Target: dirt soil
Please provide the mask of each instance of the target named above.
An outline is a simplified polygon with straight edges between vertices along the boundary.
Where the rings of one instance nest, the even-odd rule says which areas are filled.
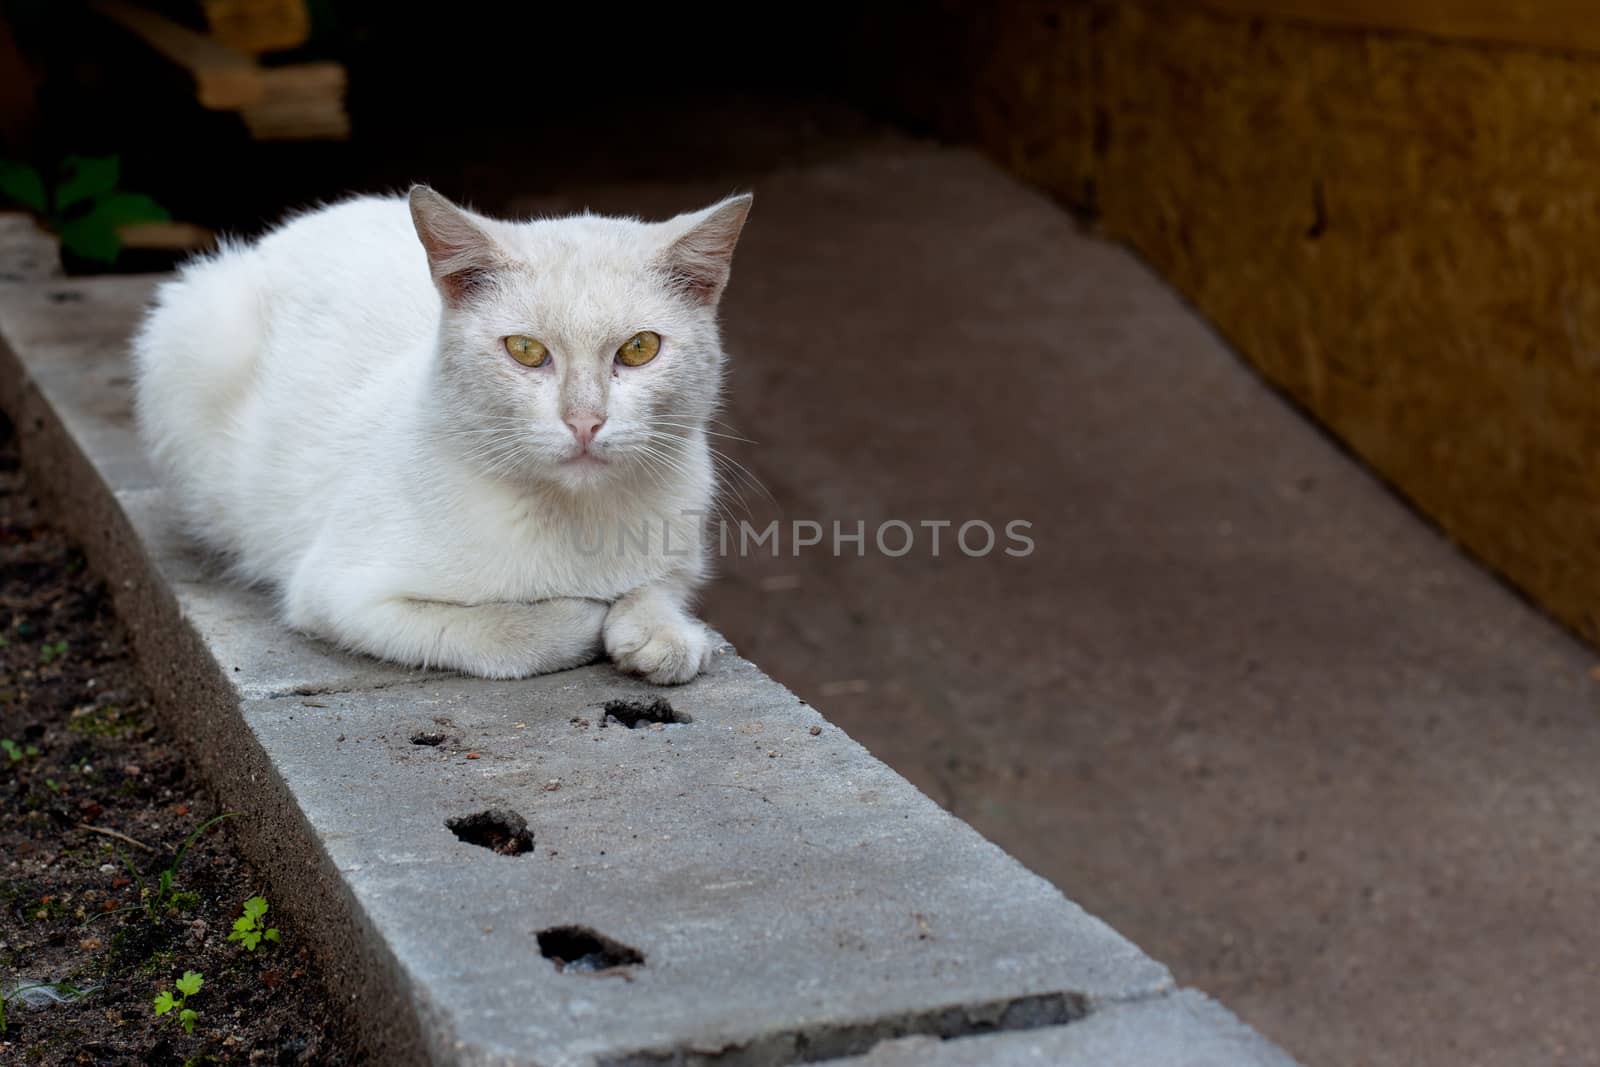
[[[151,894],[187,838],[218,813],[172,737],[157,723],[125,633],[102,583],[31,495],[9,423],[0,426],[0,796],[0,993],[6,997],[0,1063],[123,1065],[209,1064],[340,1065],[358,1060],[333,1016],[308,953],[292,924],[270,909],[263,924],[280,932],[251,951],[228,938],[246,900],[265,891],[261,878],[238,854],[227,819],[200,834],[177,868],[172,889],[156,907]],[[204,977],[186,1007],[196,1013],[192,1034],[183,1030],[177,1010],[157,1017],[152,1005],[160,991],[171,991],[187,970]],[[50,1004],[49,992],[23,988],[45,982],[69,1000]],[[89,992],[73,999],[67,988]]]

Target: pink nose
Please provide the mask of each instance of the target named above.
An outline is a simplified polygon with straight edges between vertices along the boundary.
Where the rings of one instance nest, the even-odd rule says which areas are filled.
[[[589,412],[569,414],[563,419],[582,448],[588,447],[605,423],[605,416]]]

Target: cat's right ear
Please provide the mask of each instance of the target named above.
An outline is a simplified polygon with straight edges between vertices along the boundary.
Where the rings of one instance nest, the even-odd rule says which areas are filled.
[[[493,241],[463,210],[427,186],[418,184],[410,190],[408,198],[415,229],[426,252],[433,278],[447,304],[459,307],[491,284],[495,273],[504,265],[503,257]]]

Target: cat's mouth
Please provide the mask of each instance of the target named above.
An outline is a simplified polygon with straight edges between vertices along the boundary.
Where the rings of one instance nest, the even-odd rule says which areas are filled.
[[[575,468],[590,467],[602,467],[608,465],[608,460],[588,450],[582,450],[561,461],[562,466]]]

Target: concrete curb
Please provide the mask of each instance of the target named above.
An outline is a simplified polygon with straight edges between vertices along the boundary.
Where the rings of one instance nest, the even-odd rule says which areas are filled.
[[[58,499],[63,519],[110,582],[162,709],[236,822],[244,846],[316,950],[375,1063],[551,1064],[789,1064],[870,1053],[869,1063],[912,1062],[884,1042],[920,1034],[918,1063],[1164,1063],[1209,1039],[1231,1058],[1181,1062],[1287,1065],[1290,1061],[1216,1007],[1175,991],[1167,971],[921,794],[758,669],[725,648],[706,677],[678,690],[656,691],[603,665],[509,684],[406,671],[339,653],[279,628],[260,593],[230,587],[169,530],[164,496],[132,436],[124,342],[152,282],[146,278],[16,284],[0,293],[0,400],[23,436],[29,472]],[[663,696],[682,723],[619,723]]]

